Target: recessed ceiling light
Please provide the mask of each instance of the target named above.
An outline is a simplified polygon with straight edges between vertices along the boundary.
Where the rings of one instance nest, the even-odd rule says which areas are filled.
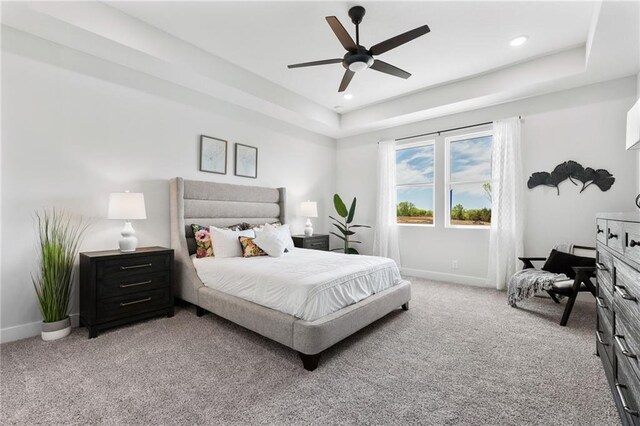
[[[343,95],[344,99],[349,100],[353,98],[353,95],[350,93],[346,93]]]
[[[525,35],[521,35],[514,38],[510,41],[510,45],[513,47],[521,46],[522,45],[527,42],[528,38],[529,37]]]

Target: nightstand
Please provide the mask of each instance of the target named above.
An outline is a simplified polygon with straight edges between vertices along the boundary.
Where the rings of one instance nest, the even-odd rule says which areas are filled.
[[[325,251],[329,251],[329,235],[323,234],[315,234],[311,236],[301,235],[296,235],[292,237],[295,247],[301,248],[318,250]]]
[[[100,330],[159,315],[174,316],[173,284],[174,254],[172,249],[160,247],[142,247],[131,253],[123,253],[117,250],[80,253],[80,324],[88,328],[90,338],[95,338]]]

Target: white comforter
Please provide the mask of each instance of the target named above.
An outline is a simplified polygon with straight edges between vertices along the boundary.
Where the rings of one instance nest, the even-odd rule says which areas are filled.
[[[393,260],[380,257],[349,255],[304,249],[294,249],[278,258],[266,256],[247,258],[238,257],[228,258],[192,258],[197,272],[204,285],[261,305],[283,312],[308,321],[312,321],[341,309],[360,300],[398,284],[401,280],[398,268]]]

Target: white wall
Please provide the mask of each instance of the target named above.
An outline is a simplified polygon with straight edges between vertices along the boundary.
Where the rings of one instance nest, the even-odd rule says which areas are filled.
[[[186,105],[22,56],[3,51],[2,60],[2,256],[0,321],[3,341],[39,333],[41,319],[30,278],[35,266],[36,242],[32,217],[37,209],[56,206],[96,219],[81,248],[84,251],[116,248],[122,222],[105,220],[109,192],[128,190],[144,192],[148,219],[134,223],[141,245],[169,245],[169,178],[177,176],[193,179],[275,187],[286,186],[288,191],[287,209],[293,232],[301,233],[305,221],[297,215],[300,201],[308,199],[319,201],[319,218],[314,221],[316,232],[325,232],[335,184],[335,140],[290,128],[277,131],[277,124],[267,128],[255,125],[252,117],[239,115],[232,119],[227,111],[224,115]],[[227,176],[198,172],[200,133],[229,140]],[[258,179],[233,177],[233,142],[257,146],[259,150]],[[76,302],[71,312],[78,312]]]
[[[358,196],[357,222],[371,224],[375,223],[376,142],[384,138],[394,138],[440,130],[519,115],[523,116],[523,150],[525,177],[536,171],[550,171],[561,161],[576,160],[585,166],[608,169],[616,178],[614,186],[606,193],[592,186],[582,194],[569,182],[561,183],[561,195],[557,196],[554,189],[541,187],[529,190],[524,181],[526,219],[525,250],[526,255],[546,255],[555,243],[565,241],[594,245],[594,214],[599,211],[633,210],[637,176],[635,155],[625,152],[625,128],[626,112],[633,103],[636,91],[636,76],[533,98],[414,124],[338,140],[337,165],[337,191],[346,198]],[[486,283],[489,230],[444,228],[443,144],[440,137],[436,145],[436,227],[402,226],[400,230],[402,268],[409,274],[480,285],[494,285]],[[360,231],[364,242],[363,252],[370,253],[373,239],[372,231]],[[452,270],[452,259],[458,259],[459,270]]]

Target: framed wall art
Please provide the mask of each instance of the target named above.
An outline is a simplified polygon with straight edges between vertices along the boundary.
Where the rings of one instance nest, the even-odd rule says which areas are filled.
[[[221,174],[226,174],[227,170],[227,141],[209,136],[201,135],[200,140],[200,171]]]
[[[257,178],[257,173],[258,151],[257,147],[254,147],[238,143],[235,143],[235,175],[237,176],[253,178]]]

